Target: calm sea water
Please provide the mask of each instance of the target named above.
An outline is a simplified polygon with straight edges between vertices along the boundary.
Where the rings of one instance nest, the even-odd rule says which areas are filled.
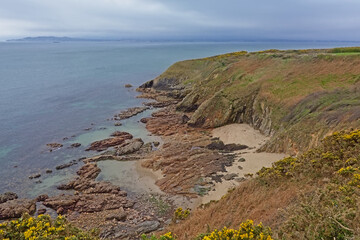
[[[47,192],[57,184],[72,176],[77,167],[56,171],[53,167],[92,153],[84,152],[85,147],[93,141],[105,138],[115,130],[125,130],[147,140],[146,128],[136,122],[142,117],[151,114],[147,112],[133,119],[125,120],[122,127],[114,127],[112,122],[107,121],[113,114],[130,107],[139,105],[145,100],[136,98],[137,93],[132,89],[124,89],[124,84],[129,83],[136,86],[157,76],[173,63],[180,60],[203,57],[241,50],[253,51],[273,48],[282,49],[322,48],[360,45],[353,43],[317,43],[277,42],[235,43],[132,43],[110,42],[73,42],[51,43],[17,43],[0,43],[0,193],[6,191],[14,191],[23,196],[32,196]],[[48,142],[58,142],[64,144],[64,148],[50,153],[45,146]],[[38,172],[42,174],[41,183],[28,179],[29,175]],[[74,142],[80,142],[83,146],[77,149],[68,149],[69,145]],[[52,174],[45,174],[46,168],[55,170]],[[85,128],[93,128],[86,132]]]

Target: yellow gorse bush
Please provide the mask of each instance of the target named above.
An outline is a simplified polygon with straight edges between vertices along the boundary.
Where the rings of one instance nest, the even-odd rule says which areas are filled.
[[[255,226],[253,220],[248,220],[245,222],[241,223],[238,230],[230,229],[224,227],[221,231],[215,230],[208,234],[200,234],[201,237],[197,237],[196,239],[207,240],[273,240],[272,235],[271,229],[268,227],[264,227],[261,223]],[[158,237],[154,236],[154,235],[149,237],[145,235],[142,235],[142,240],[174,240],[177,238],[173,233],[169,232],[165,234]]]
[[[46,239],[53,240],[90,240],[97,239],[95,236],[84,232],[76,228],[71,226],[63,216],[59,216],[55,219],[53,221],[49,215],[40,215],[37,217],[32,217],[26,214],[21,218],[0,224],[0,239],[11,239],[22,240],[42,240]]]
[[[183,220],[187,218],[190,214],[190,210],[189,209],[183,210],[180,206],[179,209],[178,207],[174,213],[174,219],[177,220]]]
[[[142,240],[175,240],[176,238],[174,234],[170,232],[169,232],[165,234],[160,236],[157,239],[157,237],[153,235],[149,237],[144,234],[141,237]]]
[[[262,223],[258,224],[259,225],[254,225],[254,222],[251,220],[247,220],[247,221],[240,224],[240,228],[238,230],[230,229],[224,227],[221,231],[215,230],[207,236],[203,237],[203,239],[201,240],[272,240],[271,234],[271,229],[263,226]]]

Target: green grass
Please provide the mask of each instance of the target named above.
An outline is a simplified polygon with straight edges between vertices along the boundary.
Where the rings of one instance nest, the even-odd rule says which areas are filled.
[[[335,48],[329,51],[332,53],[360,53],[360,47],[345,47],[343,48]]]
[[[345,52],[343,53],[334,53],[335,55],[340,56],[344,56],[355,55],[359,55],[360,53],[360,52]]]

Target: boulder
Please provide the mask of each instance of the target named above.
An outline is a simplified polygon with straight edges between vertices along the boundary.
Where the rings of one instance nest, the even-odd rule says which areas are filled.
[[[134,137],[130,134],[128,133],[124,133],[120,136],[118,136],[113,138],[109,138],[91,143],[90,147],[85,150],[87,151],[91,151],[89,150],[98,151],[102,151],[107,149],[107,148],[116,146],[122,144],[128,139],[132,139]]]
[[[143,142],[141,138],[133,139],[125,143],[127,144],[123,146],[116,147],[116,155],[124,155],[133,153],[137,151],[143,146],[144,142]]]
[[[115,220],[118,221],[125,221],[127,216],[127,213],[123,210],[125,209],[121,208],[115,212],[113,212],[107,215],[105,218],[107,221]]]
[[[29,176],[29,179],[33,179],[41,177],[41,174],[39,173],[35,173],[37,174],[33,174]]]
[[[13,200],[7,201],[1,204],[0,205],[0,220],[5,220],[14,218],[18,218],[22,216],[25,213],[31,214],[31,215],[35,213],[36,209],[36,203],[34,200],[24,199],[15,199]]]
[[[46,144],[46,146],[52,149],[55,149],[63,147],[63,144],[57,143],[50,143]]]
[[[50,197],[46,194],[42,194],[44,195],[40,195],[36,198],[36,202],[40,202],[44,201]]]
[[[234,178],[238,176],[238,174],[234,173],[229,173],[231,174],[226,174],[224,177],[225,180],[230,181],[228,180],[233,180]]]
[[[74,143],[70,145],[72,146],[70,147],[75,148],[79,147],[82,145],[79,143]]]
[[[7,192],[3,194],[0,194],[0,204],[6,202],[10,200],[13,200],[18,198],[17,194],[12,192]]]

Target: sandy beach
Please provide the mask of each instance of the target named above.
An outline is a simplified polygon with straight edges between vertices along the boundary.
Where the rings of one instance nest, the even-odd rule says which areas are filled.
[[[207,194],[197,200],[197,204],[204,204],[209,202],[212,200],[218,200],[229,191],[228,190],[241,184],[240,178],[245,178],[247,174],[254,174],[263,167],[270,167],[274,161],[275,162],[285,157],[285,154],[259,152],[255,152],[269,139],[267,137],[247,124],[231,124],[217,128],[212,131],[212,136],[217,137],[226,144],[231,144],[231,143],[247,145],[249,148],[239,151],[233,152],[236,154],[236,158],[232,166],[226,168],[227,174],[237,174],[237,177],[232,180],[215,183],[211,191]],[[246,161],[239,160],[243,158]]]

